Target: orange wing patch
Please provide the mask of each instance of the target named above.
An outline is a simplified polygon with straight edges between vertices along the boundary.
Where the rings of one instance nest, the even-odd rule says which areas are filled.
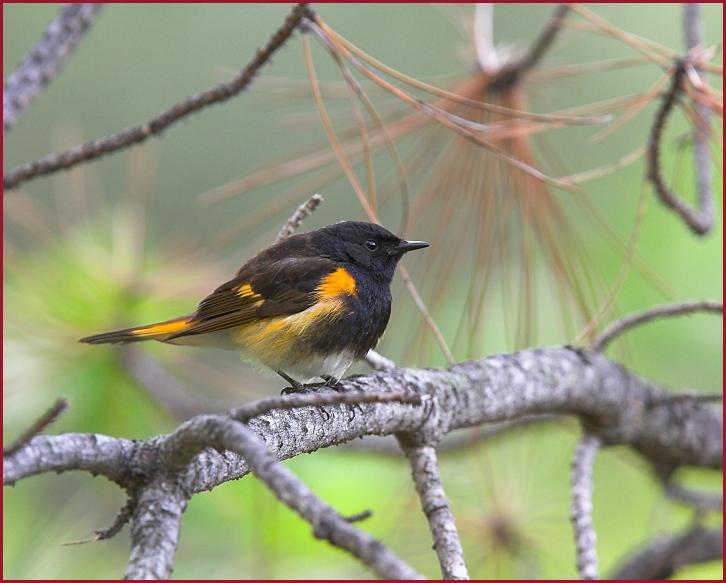
[[[237,295],[243,298],[258,299],[264,299],[254,291],[250,284],[245,284],[238,287],[236,291]]]
[[[342,294],[355,295],[357,292],[355,279],[345,268],[340,267],[323,278],[317,288],[317,292],[319,300],[327,300],[332,299]]]

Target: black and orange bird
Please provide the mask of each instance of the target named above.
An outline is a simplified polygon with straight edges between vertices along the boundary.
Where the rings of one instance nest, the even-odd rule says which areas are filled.
[[[353,362],[365,356],[377,343],[388,323],[392,301],[390,287],[397,263],[405,253],[429,246],[425,241],[405,241],[379,225],[365,222],[345,221],[306,233],[290,237],[261,251],[241,267],[234,278],[220,286],[204,299],[193,314],[157,323],[90,336],[79,341],[90,344],[123,343],[154,340],[170,344],[213,346],[236,350],[251,364],[269,368],[285,379],[294,390],[301,390],[307,382],[320,377],[334,386]]]

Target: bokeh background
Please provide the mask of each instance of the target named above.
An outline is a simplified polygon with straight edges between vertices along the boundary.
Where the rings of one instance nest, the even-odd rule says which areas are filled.
[[[197,301],[271,240],[294,208],[317,190],[327,199],[303,228],[366,217],[344,178],[317,187],[315,172],[283,180],[212,205],[200,203],[199,195],[301,152],[327,148],[312,100],[303,89],[306,76],[299,34],[278,53],[250,91],[183,121],[149,143],[65,173],[27,183],[4,200],[4,441],[9,442],[58,396],[68,397],[72,408],[50,431],[98,432],[139,439],[174,429],[180,413],[133,376],[113,348],[77,345],[76,338],[122,325],[165,319],[191,310]],[[108,5],[66,69],[31,106],[4,142],[5,168],[144,121],[181,98],[231,77],[284,19],[288,5],[151,5]],[[442,473],[462,534],[472,576],[482,578],[574,577],[576,573],[568,513],[568,470],[578,428],[572,421],[522,428],[443,456]],[[598,327],[617,316],[673,299],[722,298],[721,150],[715,157],[716,228],[707,238],[697,239],[644,188],[642,159],[613,174],[584,184],[581,192],[551,191],[579,237],[573,244],[588,257],[573,277],[596,281],[591,304],[595,312],[618,281],[616,300]],[[353,559],[313,538],[308,527],[250,476],[192,499],[184,518],[174,573],[177,578],[321,578],[369,576]],[[34,477],[4,491],[3,575],[7,578],[118,578],[123,572],[129,549],[128,529],[109,541],[62,547],[108,525],[125,499],[116,486],[80,473]],[[505,317],[507,290],[495,284],[521,269],[514,255],[494,274],[481,327],[464,341],[459,333],[470,283],[478,277],[472,244],[456,237],[477,232],[476,224],[444,220],[432,203],[411,223],[406,235],[449,243],[405,261],[458,360],[529,345],[571,342],[584,322],[555,323],[562,298],[553,287],[540,286],[531,301],[538,327],[523,340],[514,339],[515,317]],[[312,489],[346,515],[370,509],[374,515],[361,526],[380,537],[427,575],[437,577],[438,567],[404,460],[395,456],[333,448],[286,462]],[[473,70],[471,47],[459,24],[471,16],[472,6],[319,4],[318,10],[329,25],[374,56],[412,76],[444,84]],[[611,572],[632,548],[660,533],[679,531],[694,519],[691,512],[668,501],[642,461],[626,449],[616,448],[601,453],[596,464],[594,509],[602,573]],[[718,392],[722,390],[721,319],[701,315],[655,323],[634,331],[610,353],[638,373],[671,388]],[[171,375],[177,401],[220,407],[279,391],[279,382],[247,368],[234,354],[204,349],[144,345],[141,358]],[[567,77],[533,77],[526,86],[527,108],[545,113],[646,90],[660,76],[657,67],[640,65]],[[628,124],[598,144],[587,139],[602,128],[567,128],[547,133],[548,145],[568,174],[617,160],[645,142],[655,107],[652,103]],[[399,280],[394,287],[394,316],[379,351],[405,365],[438,366],[446,363]],[[682,47],[681,6],[629,4],[592,7],[614,24],[679,51]],[[7,76],[55,15],[58,5],[4,5],[3,76]],[[632,50],[611,38],[568,28],[545,58],[542,68],[634,56]],[[496,5],[494,23],[496,43],[515,51],[526,47],[552,10],[546,5]],[[674,115],[664,141],[665,174],[689,200],[694,198],[691,148],[682,145],[687,123]],[[703,5],[706,44],[722,41],[722,6]],[[395,229],[402,212],[395,192],[380,205],[383,224]],[[636,248],[638,262],[624,270],[625,243],[632,234],[639,208],[643,212]],[[324,52],[314,46],[319,79],[340,82],[340,74]],[[720,490],[720,474],[684,471],[686,483]],[[721,578],[721,562],[685,568],[680,577]],[[347,101],[332,98],[329,104],[339,128],[355,121]],[[459,261],[449,278],[436,277],[453,252]],[[403,154],[415,154],[424,139],[415,135],[401,146]],[[505,223],[497,237],[517,237],[527,226],[509,229]],[[580,199],[598,211],[600,224],[578,206]],[[414,204],[424,185],[411,177],[411,199]],[[535,262],[532,278],[546,280],[546,267]],[[439,201],[458,196],[454,187],[435,193]],[[446,149],[448,141],[432,138],[425,147]],[[373,90],[385,111],[393,100]],[[391,163],[378,156],[384,178]],[[720,90],[721,78],[708,79]]]

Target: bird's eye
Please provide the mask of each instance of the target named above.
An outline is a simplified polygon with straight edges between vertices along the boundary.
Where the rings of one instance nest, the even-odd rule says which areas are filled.
[[[365,244],[367,249],[371,251],[375,251],[378,247],[378,243],[374,240],[370,239],[371,240],[367,240]]]

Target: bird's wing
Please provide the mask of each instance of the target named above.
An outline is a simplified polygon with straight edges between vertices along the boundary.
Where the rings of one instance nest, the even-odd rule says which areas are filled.
[[[253,259],[239,271],[236,277],[217,288],[214,292],[201,301],[187,328],[169,337],[169,340],[187,336],[201,334],[237,327],[261,319],[294,314],[302,311],[317,303],[316,291],[324,278],[335,271],[338,266],[332,260],[320,257],[297,257],[271,260],[267,258],[263,261]]]

